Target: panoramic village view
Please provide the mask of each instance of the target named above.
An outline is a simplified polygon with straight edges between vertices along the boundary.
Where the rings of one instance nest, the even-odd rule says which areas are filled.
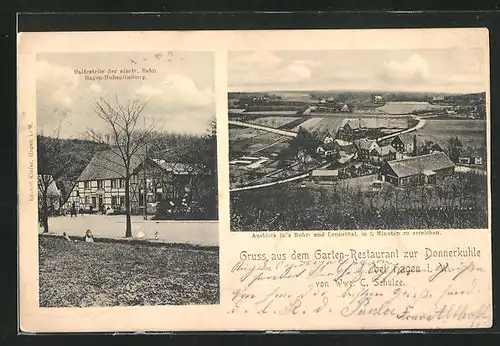
[[[214,94],[213,54],[204,52],[190,53],[142,53],[42,54],[38,56],[37,101],[37,126],[40,306],[61,307],[204,304],[217,304],[219,299],[217,168],[217,147]]]
[[[487,67],[483,65],[484,51],[448,49],[444,50],[401,51],[255,52],[232,52],[229,56],[229,137],[231,212],[231,230],[236,231],[394,229],[488,228],[488,169],[486,99]]]

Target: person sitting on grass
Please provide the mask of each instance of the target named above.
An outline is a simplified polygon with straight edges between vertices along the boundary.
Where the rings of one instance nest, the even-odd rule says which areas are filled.
[[[86,232],[84,239],[85,242],[92,242],[93,244],[94,240],[93,236],[90,230],[89,228]]]
[[[72,239],[68,236],[66,232],[63,232],[63,237],[68,241],[72,243],[73,243]]]

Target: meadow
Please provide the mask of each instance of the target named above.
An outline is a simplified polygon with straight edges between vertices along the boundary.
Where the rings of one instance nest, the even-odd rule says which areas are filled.
[[[278,128],[290,123],[302,118],[298,117],[290,117],[270,116],[266,116],[268,117],[263,117],[252,119],[250,119],[246,122],[250,123],[274,128]]]
[[[219,259],[218,249],[189,248],[166,245],[129,244],[109,242],[87,243],[83,242],[71,243],[61,237],[47,236],[39,236],[39,298],[41,307],[137,306],[146,305],[178,305],[219,304]]]
[[[345,120],[350,119],[355,123],[361,122],[362,126],[375,127],[398,128],[403,129],[408,127],[408,117],[391,117],[383,116],[379,117],[373,116],[368,117],[366,116],[358,118],[353,114],[349,114],[348,116],[338,117],[312,117],[296,127],[294,130],[297,131],[299,127],[301,127],[311,132],[324,133],[336,134],[338,130]]]
[[[425,125],[417,132],[420,134],[435,139],[440,143],[447,143],[448,139],[452,137],[458,137],[462,144],[471,148],[482,148],[486,147],[486,120],[458,119],[427,119]]]
[[[409,114],[413,112],[424,111],[428,111],[442,109],[442,106],[433,105],[427,102],[386,102],[384,106],[377,108],[377,110],[381,111],[388,114]]]

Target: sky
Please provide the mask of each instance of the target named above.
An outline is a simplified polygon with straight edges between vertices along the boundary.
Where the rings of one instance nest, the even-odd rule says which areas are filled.
[[[487,87],[489,69],[485,62],[485,50],[473,48],[449,48],[451,49],[415,50],[342,50],[318,51],[268,51],[230,52],[228,56],[228,66],[229,91],[267,91],[290,90],[342,90],[375,91],[407,91],[452,93],[485,92]]]
[[[117,101],[123,105],[130,101],[136,100],[148,102],[143,112],[147,127],[154,123],[158,130],[176,133],[203,134],[210,128],[211,121],[215,119],[214,66],[214,55],[210,52],[139,52],[125,53],[45,53],[37,55],[37,79],[36,88],[38,133],[54,137],[58,131],[61,138],[77,138],[88,139],[87,132],[90,128],[100,132],[105,131],[102,121],[94,112],[96,100],[104,99],[113,103]],[[146,80],[107,80],[95,81],[85,80],[84,75],[75,74],[73,69],[98,69],[107,69],[155,68],[157,73],[137,74],[146,76]],[[145,126],[142,117],[138,127]]]

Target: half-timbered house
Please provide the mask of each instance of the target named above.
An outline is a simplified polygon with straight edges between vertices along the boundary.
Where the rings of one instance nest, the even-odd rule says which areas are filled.
[[[191,194],[193,187],[193,177],[203,174],[202,170],[194,165],[166,162],[162,160],[151,159],[138,155],[132,155],[130,162],[130,204],[132,213],[138,213],[143,208],[145,203],[156,202],[163,199],[178,200],[186,198]],[[110,209],[116,212],[125,209],[125,170],[121,157],[111,150],[97,152],[80,175],[67,201],[67,208],[75,207],[76,209],[99,211],[103,213]]]

